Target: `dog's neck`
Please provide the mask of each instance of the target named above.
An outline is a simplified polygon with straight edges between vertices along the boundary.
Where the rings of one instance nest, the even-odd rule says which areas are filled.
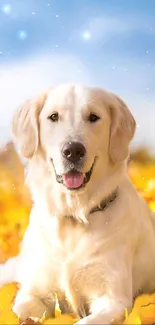
[[[89,210],[89,215],[90,215],[96,212],[102,212],[109,208],[114,201],[115,201],[118,195],[118,190],[119,192],[118,186],[116,189],[105,198],[95,206]],[[68,218],[72,219],[75,218],[71,215],[68,215],[64,217],[67,218],[68,220]]]
[[[103,198],[103,199],[98,205],[94,207],[90,210],[90,214],[108,209],[109,206],[110,208],[110,206],[116,199],[118,195],[118,187],[111,193],[110,194],[110,195],[105,198]]]

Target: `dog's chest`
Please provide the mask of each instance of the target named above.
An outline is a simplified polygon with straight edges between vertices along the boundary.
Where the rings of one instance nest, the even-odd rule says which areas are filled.
[[[45,239],[48,244],[47,248],[50,253],[52,260],[56,258],[59,263],[61,271],[63,269],[63,265],[67,264],[71,261],[73,262],[78,260],[80,261],[83,257],[84,251],[89,251],[89,245],[90,237],[87,225],[71,217],[67,217],[60,219],[54,217],[48,219],[44,225],[44,233]]]
[[[63,251],[64,251],[64,259],[68,259],[70,255],[74,252],[74,256],[77,250],[80,251],[80,243],[81,241],[85,241],[85,245],[87,241],[87,233],[86,226],[82,223],[80,223],[76,220],[71,217],[67,217],[58,222],[58,228],[57,235],[60,243],[61,243]]]

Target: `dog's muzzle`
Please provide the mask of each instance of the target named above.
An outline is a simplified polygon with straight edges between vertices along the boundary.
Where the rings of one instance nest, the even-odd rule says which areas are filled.
[[[96,158],[95,158],[93,163],[89,171],[85,173],[82,172],[77,170],[78,169],[72,169],[68,171],[68,172],[61,175],[58,175],[56,172],[55,168],[54,167],[57,182],[64,185],[65,186],[70,190],[78,190],[82,188],[90,181],[93,170],[96,162]]]

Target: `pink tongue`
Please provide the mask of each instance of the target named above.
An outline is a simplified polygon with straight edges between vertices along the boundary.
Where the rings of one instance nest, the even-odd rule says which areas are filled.
[[[70,173],[63,175],[63,179],[64,183],[66,186],[66,187],[71,188],[78,188],[83,184],[84,178],[84,174],[79,172],[73,172],[71,173]]]

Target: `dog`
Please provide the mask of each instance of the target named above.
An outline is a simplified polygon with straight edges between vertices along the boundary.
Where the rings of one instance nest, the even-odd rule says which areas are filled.
[[[88,87],[80,85],[63,84],[49,89],[34,99],[26,102],[20,109],[15,112],[13,119],[13,135],[18,147],[20,155],[27,160],[26,181],[29,187],[33,201],[33,206],[30,217],[30,221],[21,245],[20,254],[0,266],[0,283],[16,281],[21,285],[14,302],[13,311],[23,320],[29,317],[41,317],[45,310],[49,310],[53,315],[55,304],[55,292],[60,298],[60,303],[64,312],[70,309],[76,312],[79,318],[78,324],[109,324],[114,321],[119,322],[124,316],[125,308],[131,309],[135,297],[140,293],[151,292],[155,291],[155,218],[153,213],[134,187],[129,178],[127,170],[130,143],[135,133],[136,123],[130,111],[124,101],[114,94],[99,88]]]

